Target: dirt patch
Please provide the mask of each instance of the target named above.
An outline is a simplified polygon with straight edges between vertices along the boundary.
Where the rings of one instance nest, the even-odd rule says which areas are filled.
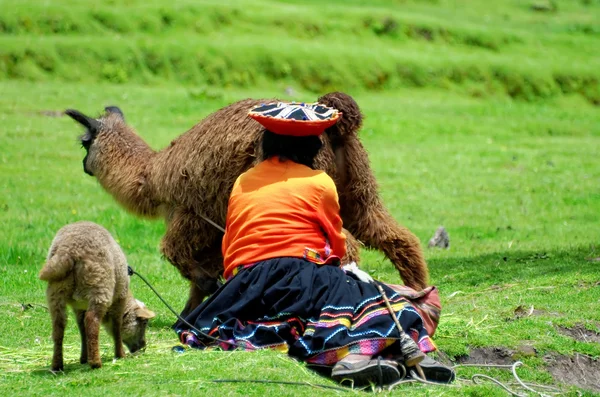
[[[555,380],[563,384],[572,385],[585,389],[597,392],[600,392],[600,361],[596,360],[584,355],[578,354],[572,357],[555,354],[545,356],[544,359],[550,372]]]
[[[557,328],[558,332],[562,334],[570,337],[578,341],[592,343],[600,343],[600,333],[586,329],[583,324],[576,324],[574,327],[570,328],[559,326]]]
[[[513,364],[514,362],[513,356],[515,352],[504,347],[488,347],[484,348],[478,348],[470,349],[469,355],[456,357],[458,364]]]
[[[600,281],[579,281],[578,283],[577,281],[576,287],[580,289],[588,289],[600,286]]]
[[[535,309],[533,305],[531,306],[526,306],[520,305],[515,308],[511,316],[505,318],[505,321],[513,321],[518,320],[522,318],[533,316],[542,316],[557,317],[561,314],[556,312],[551,312],[541,309]]]
[[[532,312],[532,316],[541,316],[560,317],[561,315],[561,314],[557,312],[550,312],[545,310],[541,310],[535,309]]]
[[[503,347],[497,347],[475,348],[470,350],[469,355],[456,357],[457,364],[491,364],[510,365],[517,361],[527,357],[533,357],[537,355],[536,349],[532,346],[527,344],[523,344],[514,349],[510,349]]]
[[[588,356],[580,354],[573,356],[565,356],[554,353],[543,356],[543,359],[546,364],[548,370],[556,382],[566,385],[578,387],[596,392],[600,392],[600,360],[595,360]],[[520,348],[513,350],[503,347],[495,347],[477,348],[471,349],[469,355],[456,357],[457,364],[512,364],[523,356],[531,356],[536,354],[535,349],[531,348],[528,352],[528,346],[525,345]]]

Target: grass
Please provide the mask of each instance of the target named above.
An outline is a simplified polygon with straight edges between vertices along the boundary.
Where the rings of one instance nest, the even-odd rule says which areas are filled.
[[[76,140],[80,127],[56,113],[70,107],[92,114],[112,103],[121,106],[129,122],[153,148],[161,148],[212,111],[244,97],[276,97],[309,101],[330,88],[353,94],[367,118],[361,133],[385,203],[396,219],[414,231],[425,245],[439,224],[450,232],[451,250],[425,249],[433,284],[439,287],[444,311],[435,339],[441,351],[453,358],[468,354],[473,348],[535,346],[536,356],[521,358],[526,366],[518,371],[528,381],[557,384],[546,369],[545,355],[581,353],[599,359],[600,345],[575,340],[561,334],[557,327],[581,324],[597,332],[600,316],[597,262],[587,260],[600,256],[598,243],[600,116],[597,105],[598,59],[592,51],[600,42],[594,22],[600,8],[595,2],[558,2],[558,11],[537,14],[522,2],[459,2],[459,12],[445,0],[427,2],[347,1],[344,8],[335,3],[285,1],[252,7],[242,2],[178,2],[106,1],[95,5],[82,0],[54,3],[26,1],[17,5],[0,0],[0,6],[10,10],[0,15],[0,236],[0,393],[20,395],[108,394],[199,395],[216,393],[226,395],[308,395],[339,392],[272,384],[214,383],[210,380],[244,378],[295,381],[334,385],[275,352],[171,352],[177,342],[170,326],[175,319],[139,278],[131,280],[134,294],[158,314],[149,329],[149,347],[144,354],[112,362],[112,345],[102,332],[103,369],[95,372],[77,364],[79,337],[71,317],[65,343],[66,372],[56,376],[48,372],[52,349],[50,318],[45,309],[44,285],[36,278],[54,234],[64,224],[84,219],[100,223],[111,231],[127,253],[130,264],[149,279],[176,308],[183,307],[188,287],[173,267],[159,257],[158,245],[165,228],[160,221],[141,220],[126,213],[82,169],[83,152]],[[462,382],[452,389],[407,385],[390,394],[505,395],[497,386]],[[398,275],[380,253],[364,250],[362,266],[379,279],[398,283]],[[280,39],[267,45],[256,44],[265,32]],[[534,307],[536,315],[516,317],[516,309]],[[463,378],[486,370],[461,368],[459,374]],[[490,371],[504,381],[511,379],[505,371]],[[574,395],[582,389],[565,387],[566,392]],[[198,25],[188,24],[201,14]]]
[[[302,89],[319,92],[335,89],[389,90],[407,86],[453,88],[475,96],[504,94],[527,101],[573,93],[582,94],[590,103],[600,104],[599,60],[595,55],[599,36],[593,20],[600,12],[597,6],[564,4],[559,19],[555,14],[539,15],[505,1],[493,12],[485,11],[485,24],[474,16],[483,9],[471,6],[449,19],[443,6],[411,4],[401,8],[355,3],[342,8],[335,5],[301,7],[290,2],[202,2],[178,1],[171,8],[160,2],[132,1],[118,7],[108,1],[90,8],[85,1],[53,4],[25,1],[0,16],[0,77],[26,79],[35,81],[58,80],[66,81],[156,84],[165,81],[251,88],[275,82],[301,85]]]

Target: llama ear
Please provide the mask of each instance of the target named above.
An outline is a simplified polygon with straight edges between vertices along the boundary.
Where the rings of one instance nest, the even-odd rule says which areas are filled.
[[[139,318],[147,320],[151,319],[155,317],[155,313],[144,307],[138,307],[136,310],[136,316]]]
[[[122,111],[119,107],[115,106],[108,106],[104,108],[107,113],[115,114],[119,115],[120,118],[124,121],[126,120]]]
[[[100,128],[100,123],[98,120],[89,117],[76,110],[72,109],[66,109],[65,114],[72,118],[76,121],[81,124],[94,134],[98,132]]]

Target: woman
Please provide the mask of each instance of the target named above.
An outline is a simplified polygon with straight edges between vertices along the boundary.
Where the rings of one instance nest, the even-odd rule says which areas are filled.
[[[215,344],[213,337],[219,339],[218,345],[227,350],[240,346],[248,349],[275,348],[310,364],[331,369],[331,375],[335,380],[351,379],[356,387],[372,383],[389,384],[401,378],[396,359],[401,356],[399,340],[400,334],[375,284],[363,281],[339,267],[346,250],[337,192],[333,180],[324,172],[313,169],[313,162],[322,145],[319,135],[340,118],[340,112],[322,105],[276,103],[261,106],[248,114],[266,127],[262,143],[262,161],[237,179],[230,196],[225,234],[223,240],[224,276],[228,281],[210,298],[197,307],[187,318],[201,333],[180,322],[175,327],[182,343],[201,348]],[[384,285],[392,307],[397,314],[403,329],[417,337],[423,351],[433,350],[421,317],[404,297]]]

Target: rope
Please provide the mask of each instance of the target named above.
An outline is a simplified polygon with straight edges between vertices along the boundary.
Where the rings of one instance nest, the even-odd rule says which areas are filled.
[[[383,387],[383,371],[381,367],[381,357],[378,357],[377,360],[379,386],[382,387]]]
[[[412,354],[406,351],[402,351],[404,358],[408,364],[410,360],[416,360],[416,357],[421,356],[414,365],[414,367],[422,378],[425,378],[423,371],[419,364],[425,356],[421,351],[417,344],[413,340],[413,339],[406,335],[394,311],[384,290],[379,282],[373,280],[371,284],[374,284],[384,299],[387,309],[395,324],[399,332],[400,338],[400,345],[402,350],[406,348],[413,348],[416,354]]]
[[[535,387],[551,390],[547,393],[556,394],[561,393],[560,389],[549,386],[523,382],[516,373],[516,368],[524,364],[518,361],[511,365],[493,364],[456,364],[452,368],[462,367],[511,368],[511,371],[518,384],[527,391],[537,394],[541,397],[551,397],[551,395],[543,393],[532,388]],[[128,265],[128,273],[130,276],[135,274],[148,286],[163,303],[179,320],[201,335],[214,341],[228,344],[235,347],[244,348],[245,346],[229,341],[214,337],[201,331],[178,314],[148,281],[140,274]],[[303,382],[277,381],[271,380],[235,379],[216,379],[211,381],[215,383],[263,383],[304,386],[308,386],[347,392],[354,389],[344,388],[333,386]],[[428,385],[454,387],[450,384],[427,381],[423,373],[419,374],[412,370],[409,372],[412,378],[406,379],[406,368],[400,364],[399,367],[403,369],[403,374],[400,380],[387,386],[385,390],[390,391],[400,385],[410,383],[420,383]],[[510,388],[498,380],[490,376],[482,374],[474,374],[471,379],[474,384],[478,384],[477,379],[482,378],[490,381],[501,387],[513,396],[518,397],[526,397],[526,394],[520,394],[511,390]],[[398,320],[393,311],[385,293],[380,286],[376,284],[383,296],[395,322],[397,327],[403,332]],[[382,383],[382,373],[379,374],[380,386]]]
[[[476,367],[499,368],[510,368],[513,376],[516,381],[513,385],[519,385],[527,391],[538,395],[542,397],[550,397],[554,394],[558,394],[562,393],[560,389],[550,386],[523,382],[516,372],[516,368],[524,364],[518,361],[510,365],[496,364],[459,364],[452,367],[454,369],[460,367]],[[431,382],[419,376],[415,371],[411,370],[410,373],[411,378],[402,379],[387,386],[385,390],[390,391],[400,385],[411,383],[420,383],[428,385],[437,386],[455,387],[454,385],[445,383]],[[479,384],[478,379],[484,379],[492,382],[499,386],[511,395],[517,397],[526,397],[527,395],[512,390],[507,385],[492,377],[484,374],[475,374],[469,379],[464,379],[456,378],[459,380],[471,381],[475,384]],[[549,394],[533,389],[533,387],[541,389],[546,389]]]
[[[222,232],[225,233],[225,229],[221,226],[214,222],[210,219],[206,217],[201,214],[198,214],[200,217],[213,226]]]
[[[232,346],[243,348],[243,346],[239,344],[214,337],[201,331],[181,317],[158,292],[142,275],[135,271],[128,265],[128,273],[130,276],[134,274],[138,276],[155,294],[178,319],[203,336],[212,340],[228,344]],[[211,382],[218,383],[266,383],[279,384],[292,385],[309,386],[319,388],[329,389],[347,392],[352,389],[347,389],[339,387],[319,384],[314,384],[307,382],[297,382],[283,381],[265,380],[239,379],[216,379]]]
[[[551,394],[558,394],[562,393],[560,389],[552,386],[543,385],[532,383],[526,383],[521,380],[516,371],[516,368],[523,365],[522,361],[518,361],[510,365],[502,364],[460,364],[453,366],[453,368],[462,367],[477,367],[500,368],[510,368],[512,374],[516,381],[516,385],[519,385],[527,391],[534,393],[542,397],[550,397]],[[471,381],[475,384],[478,384],[477,379],[482,378],[490,381],[501,387],[515,397],[526,397],[528,394],[520,394],[512,390],[505,384],[490,376],[482,374],[475,374],[471,377]],[[548,390],[549,395],[532,388],[533,387]]]
[[[128,266],[128,273],[130,276],[134,274],[138,276],[156,295],[175,316],[181,321],[202,336],[217,342],[225,343],[235,347],[244,348],[244,346],[233,342],[214,337],[208,334],[201,331],[178,314],[158,292],[142,275],[132,269],[131,266]]]
[[[482,374],[476,374],[472,376],[472,380],[474,384],[478,384],[477,380],[475,379],[481,378],[486,379],[496,384],[513,396],[518,397],[525,397],[525,395],[519,394],[513,391],[501,382],[494,378],[490,376]]]
[[[387,309],[401,335],[405,333],[393,309],[385,292],[379,283],[378,283],[374,280],[372,284],[374,284],[382,296],[384,300]]]
[[[523,363],[519,361],[518,361],[513,364],[513,365],[511,370],[513,374],[513,375],[519,384],[525,389],[534,393],[538,394],[542,397],[549,397],[549,395],[545,394],[527,386],[524,382],[522,382],[518,375],[517,376],[516,369],[517,367],[523,365]]]
[[[452,367],[452,368],[465,367],[480,367],[499,368],[512,368],[514,364],[457,364]]]

